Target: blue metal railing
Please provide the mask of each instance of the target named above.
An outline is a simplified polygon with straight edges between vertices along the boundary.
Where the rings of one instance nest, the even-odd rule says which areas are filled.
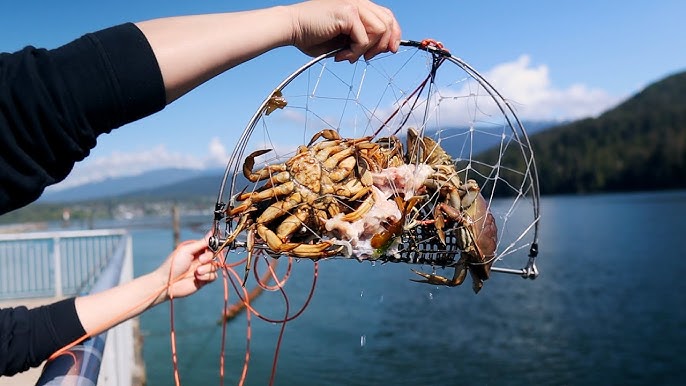
[[[98,379],[104,350],[108,332],[106,331],[89,339],[69,350],[64,354],[47,363],[39,380],[36,385],[60,385],[67,381],[69,385],[96,385]],[[101,273],[90,291],[83,294],[100,292],[119,285],[127,251],[131,246],[123,239],[116,248],[107,265]]]
[[[42,232],[15,234],[0,234],[0,295],[0,299],[7,299],[74,296],[91,287],[126,232],[122,230],[97,230],[93,231],[72,231]]]
[[[131,236],[124,230],[98,230],[92,231],[42,232],[18,234],[0,234],[0,277],[7,278],[0,286],[0,299],[9,299],[46,296],[58,299],[67,296],[100,292],[116,286],[133,278],[132,244]],[[87,340],[46,364],[36,385],[128,385],[132,383],[135,365],[134,344],[134,327],[132,321],[127,321],[108,331]],[[106,345],[108,335],[111,342]]]

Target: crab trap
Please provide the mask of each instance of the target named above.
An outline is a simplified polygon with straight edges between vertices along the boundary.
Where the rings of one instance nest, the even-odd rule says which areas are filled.
[[[477,292],[492,272],[512,273],[535,279],[539,221],[539,187],[534,156],[527,134],[512,105],[477,71],[433,40],[401,42],[400,51],[353,63],[333,61],[336,51],[317,57],[292,73],[267,96],[249,121],[231,155],[218,193],[210,245],[215,252],[253,253],[258,250],[274,257],[285,256],[314,260],[336,258],[403,263],[429,267],[433,273],[417,272],[416,280],[438,285],[460,285],[470,272]],[[454,275],[441,276],[432,271],[441,268],[454,268]]]

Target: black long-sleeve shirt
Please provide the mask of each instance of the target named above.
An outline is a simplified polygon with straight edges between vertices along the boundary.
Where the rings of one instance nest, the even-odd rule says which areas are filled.
[[[101,134],[161,110],[166,104],[164,85],[158,63],[150,46],[142,32],[133,24],[128,23],[86,35],[54,50],[27,47],[17,53],[0,53],[0,215],[30,203],[39,197],[46,186],[63,180],[77,162],[85,158],[96,144],[96,138]],[[22,307],[0,310],[0,374],[10,375],[38,365],[53,352],[85,333],[74,309],[74,298],[33,310]]]
[[[35,308],[30,310],[22,306],[14,308],[0,309],[0,375],[13,375],[39,365],[54,352],[84,335],[85,332],[77,316],[74,302],[76,298],[69,298],[56,303]]]

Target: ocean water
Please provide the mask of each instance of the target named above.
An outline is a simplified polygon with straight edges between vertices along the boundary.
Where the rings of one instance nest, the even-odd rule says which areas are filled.
[[[454,289],[413,283],[409,265],[360,263],[341,260],[320,262],[313,298],[300,316],[285,325],[275,373],[275,385],[618,385],[686,385],[686,205],[686,191],[543,198],[538,279],[531,281],[512,275],[494,274],[477,296],[468,284]],[[182,385],[220,384],[219,365],[221,334],[220,319],[223,302],[223,287],[220,279],[193,296],[174,302],[180,377]],[[169,308],[166,303],[141,316],[148,385],[173,385]],[[251,318],[250,359],[245,385],[268,385],[281,325]],[[170,229],[133,229],[135,274],[145,273],[157,266],[171,250],[172,236]],[[247,321],[242,316],[227,325],[225,385],[239,384],[246,351]],[[309,261],[294,262],[287,286],[289,316],[301,309],[312,286],[314,264]],[[253,304],[258,311],[275,320],[285,317],[285,299],[279,291],[262,294]],[[183,231],[183,238],[201,238],[203,229]],[[278,270],[286,270],[285,259]]]

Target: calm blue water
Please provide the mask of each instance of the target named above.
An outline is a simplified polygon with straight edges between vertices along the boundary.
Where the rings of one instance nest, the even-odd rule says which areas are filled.
[[[539,267],[541,275],[533,281],[496,273],[477,296],[469,287],[439,288],[410,282],[409,266],[400,264],[374,265],[340,260],[321,262],[315,297],[304,313],[286,326],[276,374],[276,385],[414,385],[437,384],[460,385],[608,385],[685,384],[686,358],[686,192],[679,192],[543,198]],[[220,280],[193,296],[174,303],[182,385],[219,384],[220,317],[223,293]],[[141,326],[145,335],[144,354],[149,385],[173,385],[169,336],[169,308],[165,304],[142,315]],[[254,319],[248,385],[267,385],[280,326]],[[156,267],[171,249],[171,231],[167,229],[133,230],[136,274],[142,274]],[[244,317],[228,325],[226,385],[236,384],[242,367],[246,341],[246,323]],[[300,308],[312,282],[312,262],[299,261],[287,287],[291,308]],[[262,295],[254,306],[275,319],[284,315],[284,303],[279,292]],[[202,233],[184,232],[183,238],[199,238]]]

